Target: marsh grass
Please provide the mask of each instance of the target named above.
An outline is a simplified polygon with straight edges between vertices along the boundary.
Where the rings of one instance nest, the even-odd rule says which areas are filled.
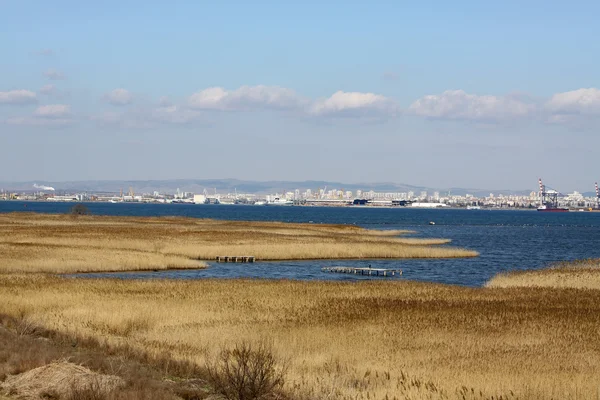
[[[589,259],[570,262],[562,262],[556,263],[547,268],[536,270],[520,271],[498,274],[486,283],[486,287],[495,288],[528,287],[564,288],[581,289],[589,289],[600,290],[600,259]]]
[[[201,260],[213,260],[220,255],[251,255],[260,260],[390,258],[425,258],[472,257],[478,254],[473,251],[445,246],[449,241],[445,239],[422,239],[401,237],[409,231],[389,230],[368,230],[353,225],[297,224],[266,222],[221,221],[168,217],[115,217],[79,215],[75,218],[63,215],[14,213],[0,215],[0,272],[34,272],[67,273],[103,271],[131,271],[135,270],[201,268],[207,266]]]
[[[82,341],[93,340],[112,353],[136,354],[151,363],[160,363],[166,372],[171,368],[165,360],[202,367],[223,348],[232,348],[241,341],[252,344],[268,341],[275,356],[289,361],[284,390],[300,399],[490,399],[499,397],[511,399],[564,399],[595,398],[600,371],[600,291],[516,288],[512,289],[476,289],[398,281],[379,281],[358,283],[236,280],[170,281],[76,280],[42,275],[0,274],[0,313],[35,321],[45,328]]]

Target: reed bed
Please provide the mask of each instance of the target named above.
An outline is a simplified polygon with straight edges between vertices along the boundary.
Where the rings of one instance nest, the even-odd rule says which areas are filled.
[[[559,288],[588,289],[600,290],[600,259],[591,259],[587,260],[580,260],[573,262],[563,262],[554,264],[548,268],[538,270],[520,271],[499,274],[486,283],[487,287],[501,288],[518,287],[536,287]]]
[[[214,260],[217,255],[250,255],[262,260],[345,259],[376,258],[445,258],[478,256],[477,252],[445,246],[449,241],[445,239],[423,239],[402,237],[409,231],[393,230],[368,230],[352,225],[308,224],[293,224],[277,222],[218,221],[212,220],[169,217],[124,217],[49,215],[21,213],[0,214],[0,272],[38,272],[61,273],[162,269],[202,268],[207,265],[200,260]]]
[[[229,348],[240,341],[272,343],[277,356],[290,361],[285,389],[299,399],[492,399],[569,399],[596,398],[600,372],[600,292],[594,291],[519,288],[507,289],[475,289],[400,281],[375,281],[358,283],[242,280],[166,281],[78,280],[35,274],[0,274],[0,313],[41,325],[74,338],[95,338],[113,353],[119,348],[134,348],[146,353],[150,360],[168,354],[175,359],[204,365],[206,358],[222,347]]]

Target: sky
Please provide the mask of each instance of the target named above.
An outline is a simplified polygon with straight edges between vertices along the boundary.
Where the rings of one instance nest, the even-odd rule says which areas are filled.
[[[335,1],[104,1],[100,2],[0,0],[0,181],[32,181],[192,179],[231,178],[250,180],[326,180],[346,182],[395,182],[422,186],[536,190],[538,177],[559,191],[591,191],[600,174],[598,166],[600,115],[600,1]]]

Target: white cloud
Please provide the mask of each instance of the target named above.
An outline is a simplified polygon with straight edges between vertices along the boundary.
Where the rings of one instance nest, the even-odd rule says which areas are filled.
[[[556,117],[559,115],[573,115],[600,116],[600,90],[595,88],[582,88],[576,90],[554,94],[546,104],[546,108]],[[559,120],[562,118],[554,118]]]
[[[11,90],[13,91],[0,92],[0,104],[18,105],[35,103],[37,100],[36,94],[34,92],[26,90]]]
[[[63,104],[54,104],[52,105],[45,105],[37,108],[32,115],[13,117],[4,120],[5,124],[25,126],[47,126],[51,127],[53,126],[58,127],[72,124],[74,121],[71,114],[70,106]]]
[[[182,124],[187,124],[199,119],[200,115],[199,115],[198,111],[180,107],[175,105],[169,105],[171,106],[158,107],[152,111],[152,118],[156,121],[161,123]]]
[[[348,92],[338,91],[328,98],[320,100],[314,102],[309,109],[309,114],[320,116],[351,116],[374,115],[386,115],[395,116],[400,110],[396,103],[392,100],[384,96],[372,93]]]
[[[52,69],[45,71],[44,74],[45,77],[51,80],[60,80],[65,79],[65,75],[60,72],[56,70]]]
[[[431,95],[425,96],[412,103],[409,109],[409,113],[419,116],[430,118],[445,119],[455,119],[489,121],[498,121],[526,117],[535,113],[537,109],[536,105],[525,101],[521,98],[517,96],[499,96],[485,95],[481,96],[477,95],[469,94],[462,90],[450,90],[438,95]]]
[[[41,94],[48,95],[56,94],[57,90],[56,86],[52,84],[47,84],[49,85],[44,85],[39,91]]]
[[[69,116],[71,114],[69,105],[61,104],[55,104],[51,105],[46,105],[38,107],[34,113],[34,116],[42,118],[55,119],[63,118]]]
[[[118,106],[127,105],[133,103],[133,96],[131,92],[125,89],[121,88],[117,88],[106,94],[105,98],[110,104]]]
[[[228,91],[220,87],[211,87],[195,93],[189,97],[188,102],[189,107],[196,109],[213,110],[236,110],[263,109],[274,109],[289,110],[299,108],[307,102],[290,89],[274,86],[269,86],[259,85],[257,86],[243,86],[238,89],[232,91]]]

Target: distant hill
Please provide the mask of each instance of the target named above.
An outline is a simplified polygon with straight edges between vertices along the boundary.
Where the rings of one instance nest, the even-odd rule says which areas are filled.
[[[310,188],[313,192],[323,188],[357,192],[356,190],[382,192],[406,192],[413,191],[416,195],[425,190],[430,195],[437,191],[442,195],[452,194],[457,195],[471,194],[480,197],[486,196],[490,193],[499,194],[505,194],[528,195],[532,190],[510,190],[463,188],[435,188],[388,182],[366,183],[348,183],[329,181],[248,181],[233,179],[175,179],[173,180],[110,180],[88,181],[67,181],[63,182],[49,181],[0,182],[0,189],[12,191],[36,191],[35,185],[55,188],[57,192],[86,192],[119,193],[122,189],[125,193],[131,187],[135,193],[151,193],[155,191],[162,193],[173,193],[178,189],[185,192],[202,193],[205,189],[210,195],[216,192],[221,194],[234,192],[262,194],[277,193],[298,189],[304,191]]]

